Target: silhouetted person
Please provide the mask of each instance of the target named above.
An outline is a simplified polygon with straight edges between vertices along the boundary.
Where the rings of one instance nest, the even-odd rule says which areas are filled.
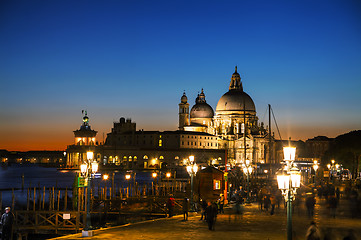
[[[12,239],[12,229],[14,220],[14,216],[12,212],[10,211],[10,207],[6,207],[5,209],[5,213],[2,216],[0,222],[1,227],[2,225],[2,240],[8,240]]]
[[[174,201],[175,201],[173,197],[171,196],[170,196],[167,201],[168,215],[168,217],[172,217],[173,215],[173,211],[175,203]]]
[[[208,202],[208,205],[205,212],[206,212],[207,217],[207,221],[209,230],[214,230],[214,225],[217,215],[217,208],[210,202]]]
[[[224,208],[225,198],[223,194],[220,195],[219,204],[220,208],[219,213],[224,213]]]
[[[189,203],[188,198],[185,197],[183,201],[183,207],[182,205],[183,210],[184,220],[187,221],[188,219],[188,215]]]
[[[305,202],[305,204],[307,208],[308,213],[308,217],[312,218],[314,214],[314,210],[316,201],[313,195],[309,195],[311,196],[308,196]]]
[[[334,218],[335,218],[336,214],[336,211],[338,203],[337,198],[333,195],[331,195],[328,200],[328,204],[330,211],[330,216]]]
[[[268,211],[271,203],[269,196],[267,195],[265,196],[264,197],[264,207],[265,211],[269,212]]]
[[[306,236],[306,240],[319,240],[321,239],[319,230],[314,221],[312,221],[308,229],[307,230]]]
[[[275,206],[277,202],[276,199],[277,198],[273,195],[271,195],[270,200],[271,206],[271,210],[270,215],[273,215],[275,210]]]
[[[206,211],[205,211],[207,207],[207,202],[204,200],[202,200],[201,203],[201,219],[199,220],[203,220],[204,218],[205,222],[207,218],[206,214]]]

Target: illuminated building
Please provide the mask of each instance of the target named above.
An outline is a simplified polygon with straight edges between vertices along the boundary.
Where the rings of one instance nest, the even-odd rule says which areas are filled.
[[[270,157],[268,149],[270,137],[262,122],[259,125],[255,105],[251,97],[244,91],[240,76],[236,68],[232,76],[228,91],[221,97],[217,104],[215,114],[211,106],[206,103],[205,95],[203,89],[196,99],[195,104],[191,109],[189,116],[189,123],[187,126],[188,119],[188,115],[183,113],[189,111],[188,99],[185,92],[181,99],[181,104],[179,104],[179,129],[183,129],[187,131],[200,132],[204,132],[216,137],[218,142],[218,149],[227,149],[227,153],[230,164],[237,165],[245,161],[246,159],[251,160],[255,163],[270,163],[270,159],[274,159],[274,157]]]
[[[69,145],[66,151],[67,162],[67,166],[76,168],[86,159],[86,155],[87,151],[91,151],[95,152],[94,154],[95,158],[100,158],[99,154],[96,155],[97,150],[96,146],[97,142],[96,141],[96,137],[97,131],[91,129],[89,122],[89,118],[87,115],[87,111],[83,111],[84,114],[83,118],[83,122],[79,130],[74,130],[74,137],[75,141],[73,145]]]

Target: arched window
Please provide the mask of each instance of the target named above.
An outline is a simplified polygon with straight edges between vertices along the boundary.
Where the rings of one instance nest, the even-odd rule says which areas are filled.
[[[148,156],[146,155],[142,158],[146,160],[147,158],[148,160]]]
[[[159,159],[162,160],[165,158],[162,156],[160,156]]]

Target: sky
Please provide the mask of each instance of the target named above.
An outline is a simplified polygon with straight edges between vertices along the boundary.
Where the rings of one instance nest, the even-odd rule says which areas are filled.
[[[207,102],[215,109],[218,101],[227,90],[236,65],[241,76],[244,89],[254,100],[259,121],[268,126],[267,105],[271,104],[282,138],[288,138],[305,140],[320,135],[332,137],[361,128],[361,3],[355,0],[267,1],[244,0],[234,1],[186,1],[108,0],[104,1],[58,0],[47,1],[29,0],[0,1],[0,149],[15,150],[63,150],[74,141],[73,131],[80,128],[83,109],[87,109],[91,127],[99,132],[97,138],[100,142],[120,117],[130,118],[137,123],[137,129],[152,130],[178,130],[178,105],[184,90],[192,107],[198,93],[203,87]]]

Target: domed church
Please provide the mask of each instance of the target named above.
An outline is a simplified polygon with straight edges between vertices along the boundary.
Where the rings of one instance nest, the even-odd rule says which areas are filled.
[[[243,89],[241,78],[235,66],[235,71],[232,75],[229,87],[229,91],[224,94],[219,100],[214,114],[213,108],[206,102],[204,90],[202,89],[189,113],[189,105],[187,96],[184,92],[179,107],[179,130],[188,131],[209,133],[217,137],[218,141],[218,148],[227,150],[228,162],[232,166],[244,163],[246,159],[254,163],[269,163],[269,156],[268,145],[270,138],[268,132],[264,127],[263,123],[259,124],[257,115],[255,105],[252,99]]]

